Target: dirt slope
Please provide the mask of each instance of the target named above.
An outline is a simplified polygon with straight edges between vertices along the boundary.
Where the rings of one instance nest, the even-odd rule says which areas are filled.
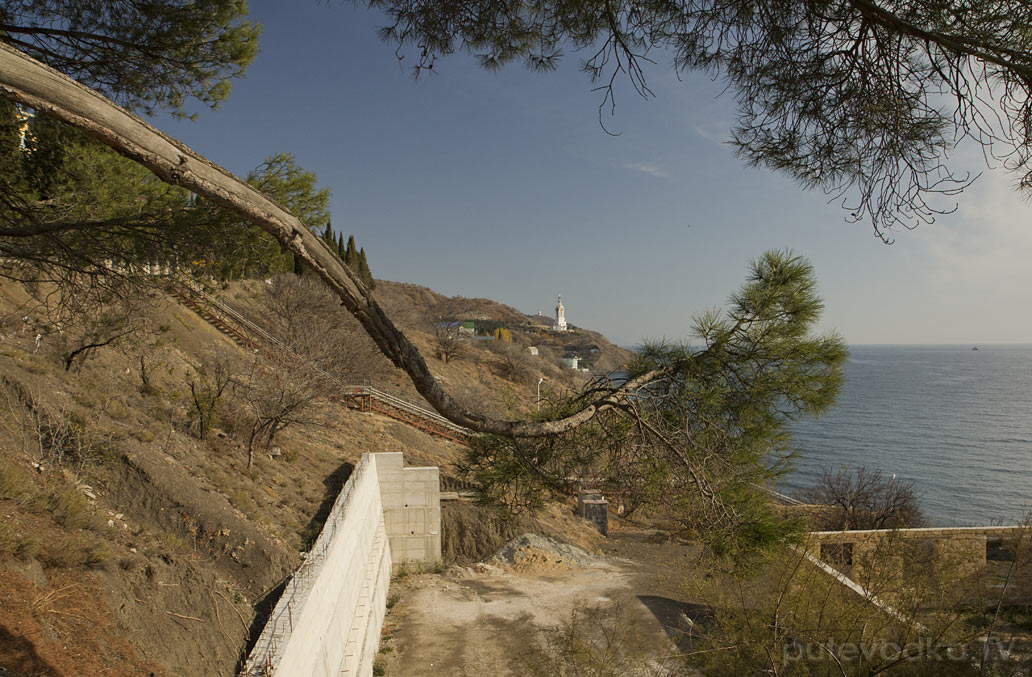
[[[306,425],[291,426],[278,433],[267,454],[262,448],[249,472],[245,463],[250,411],[239,395],[227,394],[205,439],[200,439],[190,386],[199,384],[206,360],[218,353],[239,383],[255,371],[280,369],[247,352],[162,291],[145,291],[135,310],[144,330],[78,358],[67,372],[62,359],[74,337],[69,324],[61,331],[38,304],[51,291],[0,282],[0,674],[31,675],[233,675],[305,547],[313,539],[355,461],[366,451],[403,451],[409,464],[440,464],[446,473],[463,448],[387,419],[322,400],[312,408]],[[505,414],[534,404],[530,378],[513,381],[502,377],[497,354],[479,346],[467,358],[446,363],[430,356],[431,366],[459,396]],[[448,508],[445,547],[455,561],[472,561],[504,540],[509,528],[467,505]],[[404,376],[385,363],[377,363],[377,383],[411,391]],[[241,301],[256,300],[261,283],[247,283],[223,291]],[[573,385],[579,377],[546,365],[557,382]],[[577,529],[567,515],[541,530]],[[416,343],[429,349],[429,335],[415,331]]]

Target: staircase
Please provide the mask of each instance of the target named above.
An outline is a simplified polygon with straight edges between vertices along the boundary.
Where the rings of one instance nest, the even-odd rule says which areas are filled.
[[[170,277],[169,292],[206,321],[239,345],[249,350],[268,353],[275,357],[288,357],[294,360],[304,360],[303,356],[206,290],[201,284],[186,276]],[[332,397],[352,408],[389,417],[430,434],[468,445],[473,432],[456,424],[435,412],[368,385],[349,385],[316,366],[311,365],[331,391]],[[289,360],[277,360],[284,364]]]
[[[210,303],[189,287],[185,285],[175,283],[169,286],[169,290],[181,303],[193,311],[212,326],[243,348],[253,350],[257,348],[254,341],[245,333],[219,313],[216,307]]]
[[[402,422],[428,433],[443,437],[468,446],[471,431],[455,424],[436,413],[413,404],[370,386],[346,386],[347,391],[340,396],[348,405],[361,411],[378,413]]]

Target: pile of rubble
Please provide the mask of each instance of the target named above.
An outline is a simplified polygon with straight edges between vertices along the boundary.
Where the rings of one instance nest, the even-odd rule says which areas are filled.
[[[519,536],[507,543],[489,560],[490,564],[506,567],[518,571],[538,571],[545,569],[558,568],[562,569],[595,566],[601,563],[600,558],[594,556],[577,547],[539,535],[527,533]]]

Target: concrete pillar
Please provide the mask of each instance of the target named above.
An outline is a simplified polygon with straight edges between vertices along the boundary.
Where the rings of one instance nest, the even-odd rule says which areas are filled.
[[[584,500],[582,508],[584,517],[589,521],[593,523],[597,530],[604,536],[608,536],[608,501],[604,500]]]
[[[578,500],[577,515],[583,517],[585,516],[585,512],[584,507],[585,501],[594,500],[596,501],[603,500],[603,496],[601,492],[596,490],[581,489],[578,493]]]

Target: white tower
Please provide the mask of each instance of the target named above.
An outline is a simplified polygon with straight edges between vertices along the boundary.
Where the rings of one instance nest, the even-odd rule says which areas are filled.
[[[565,313],[561,298],[561,292],[558,296],[557,306],[555,310],[556,314],[556,321],[553,330],[559,332],[563,332],[567,331],[567,324],[565,318]]]

